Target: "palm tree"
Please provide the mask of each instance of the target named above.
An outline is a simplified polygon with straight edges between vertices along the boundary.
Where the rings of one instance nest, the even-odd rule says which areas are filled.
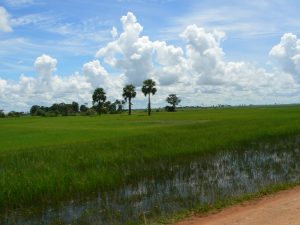
[[[156,83],[152,79],[148,79],[143,82],[142,91],[146,97],[148,94],[148,114],[150,117],[151,113],[151,105],[150,94],[155,95],[155,94],[157,90],[155,87]]]
[[[93,101],[93,105],[95,106],[97,112],[101,115],[102,111],[103,111],[103,107],[106,100],[106,94],[103,88],[96,88],[94,92],[92,97]]]
[[[124,98],[126,102],[128,99],[129,109],[128,115],[131,115],[131,104],[132,106],[131,99],[135,97],[136,97],[136,95],[135,86],[131,84],[130,85],[126,85],[123,89],[123,95],[122,95]]]

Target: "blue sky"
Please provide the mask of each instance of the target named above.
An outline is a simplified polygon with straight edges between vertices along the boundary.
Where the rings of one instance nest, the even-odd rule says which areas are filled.
[[[181,0],[110,0],[104,1],[88,0],[84,1],[78,0],[51,1],[41,0],[0,0],[1,14],[0,10],[0,78],[8,82],[19,82],[21,75],[28,77],[36,77],[38,72],[34,66],[35,60],[43,54],[50,56],[58,61],[54,71],[62,78],[77,74],[83,74],[83,65],[97,59],[110,75],[117,76],[124,74],[127,76],[124,68],[110,66],[105,64],[105,56],[96,57],[97,51],[113,41],[111,31],[113,26],[118,30],[118,34],[122,33],[122,25],[120,18],[131,11],[143,28],[141,35],[148,36],[151,41],[166,41],[167,44],[182,48],[184,52],[188,42],[181,35],[189,25],[193,24],[206,30],[207,33],[217,30],[225,34],[217,48],[221,48],[223,53],[222,60],[226,62],[243,62],[263,70],[267,73],[273,73],[278,72],[277,65],[271,62],[269,54],[272,48],[279,44],[284,34],[291,33],[298,38],[300,31],[300,12],[299,1],[293,0],[284,1],[274,0],[235,1]],[[290,71],[283,65],[281,70],[286,73]],[[289,73],[294,77],[298,75],[298,71]],[[220,99],[219,103],[223,103],[226,99]],[[51,99],[56,102],[61,99]],[[240,100],[232,102],[239,104]],[[214,99],[215,104],[219,101]],[[283,103],[288,102],[282,99]],[[201,70],[196,72],[201,74]]]
[[[36,57],[42,54],[50,54],[64,64],[59,66],[60,74],[69,74],[79,70],[84,62],[94,58],[95,52],[110,39],[111,26],[120,27],[119,19],[129,11],[133,12],[144,27],[144,34],[150,36],[154,40],[166,40],[172,43],[181,44],[180,34],[184,29],[186,25],[195,24],[208,28],[219,28],[226,32],[227,37],[223,44],[224,50],[228,59],[253,61],[257,63],[264,63],[272,46],[278,42],[283,33],[292,32],[296,34],[300,33],[300,8],[296,6],[300,1],[208,1],[178,0],[151,0],[147,1],[137,0],[111,0],[103,1],[89,0],[85,1],[77,0],[52,1],[38,0],[14,0],[2,0],[0,4],[5,7],[14,22],[12,26],[13,32],[0,34],[1,43],[10,40],[13,46],[13,50],[0,54],[0,60],[3,64],[0,69],[2,78],[17,79],[21,73],[34,74],[32,65]],[[2,49],[11,48],[12,46],[1,46]],[[288,22],[293,20],[293,24]]]
[[[145,34],[154,34],[153,38],[163,34],[163,29],[168,27],[168,21],[167,17],[171,18],[177,14],[181,14],[182,9],[189,7],[182,0],[181,3],[168,1],[102,1],[81,1],[77,0],[53,1],[45,1],[41,0],[29,1],[24,1],[24,4],[12,4],[12,2],[23,2],[21,1],[7,1],[3,0],[1,5],[5,7],[17,25],[12,24],[13,32],[1,34],[1,41],[10,39],[15,46],[17,52],[11,51],[1,55],[1,61],[6,63],[0,70],[5,78],[10,78],[15,79],[22,73],[32,74],[33,70],[32,65],[36,57],[44,53],[52,55],[65,64],[59,67],[61,74],[70,74],[80,69],[83,63],[93,58],[98,48],[105,44],[111,37],[110,31],[113,26],[120,27],[120,17],[130,11],[134,12],[141,22],[145,27]],[[21,43],[17,40],[13,41],[13,39],[22,39]],[[20,62],[17,66],[13,66],[16,62]]]

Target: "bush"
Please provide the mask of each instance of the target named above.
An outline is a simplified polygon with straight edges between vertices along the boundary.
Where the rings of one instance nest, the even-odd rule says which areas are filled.
[[[46,115],[44,116],[49,117],[57,117],[59,114],[56,112],[51,111],[44,114]]]
[[[93,108],[88,109],[85,113],[84,111],[84,115],[90,116],[97,115],[97,111]]]
[[[19,117],[25,114],[22,112],[18,112],[12,111],[8,113],[7,116],[10,117]]]
[[[85,105],[81,105],[80,108],[80,112],[83,113],[87,111],[88,109],[89,108]]]
[[[36,115],[39,116],[46,116],[46,114],[44,110],[40,109],[39,108],[36,112]]]
[[[165,109],[167,112],[175,112],[175,107],[171,106],[166,106]]]

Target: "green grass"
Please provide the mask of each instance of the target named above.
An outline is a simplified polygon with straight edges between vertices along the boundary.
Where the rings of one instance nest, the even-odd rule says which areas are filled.
[[[94,191],[114,188],[125,183],[134,182],[142,177],[151,176],[155,173],[157,164],[166,161],[170,162],[211,152],[248,144],[253,141],[270,139],[285,136],[300,134],[300,107],[294,106],[276,107],[208,109],[180,111],[176,113],[155,113],[150,117],[140,113],[130,116],[124,115],[106,115],[94,117],[67,117],[47,118],[31,117],[0,119],[0,207],[7,208],[40,203],[55,202],[75,196],[88,194]]]

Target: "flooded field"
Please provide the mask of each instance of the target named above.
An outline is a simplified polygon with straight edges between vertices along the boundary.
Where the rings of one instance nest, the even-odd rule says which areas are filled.
[[[254,143],[244,149],[238,149],[230,151],[223,151],[188,160],[169,165],[162,165],[158,174],[154,174],[151,178],[143,179],[132,185],[127,185],[115,190],[99,193],[88,198],[74,200],[62,203],[58,206],[46,206],[8,211],[2,214],[0,218],[0,224],[107,224],[142,224],[150,219],[179,212],[185,210],[192,209],[198,206],[206,206],[229,199],[257,192],[265,188],[276,184],[296,182],[300,180],[300,137],[294,137],[270,143]],[[163,178],[159,174],[164,174]]]

